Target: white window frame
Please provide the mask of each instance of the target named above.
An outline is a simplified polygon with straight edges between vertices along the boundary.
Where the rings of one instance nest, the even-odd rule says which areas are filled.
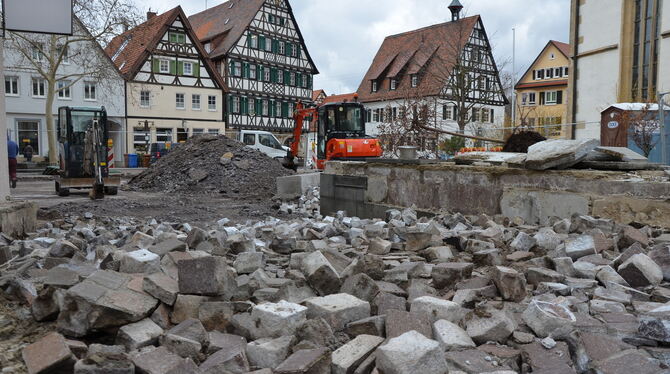
[[[193,70],[194,63],[190,62],[187,61],[183,63],[183,74],[186,76],[193,76],[194,72],[193,73],[194,68]],[[188,70],[187,72],[187,68],[188,66]]]
[[[282,70],[277,70],[277,83],[280,84],[284,84],[284,71]]]
[[[397,88],[397,80],[395,79],[391,79],[390,82],[390,89],[392,90],[396,90]]]
[[[205,129],[203,128],[193,128],[191,132],[191,136],[196,136],[203,135],[205,133]]]
[[[534,92],[529,92],[528,95],[528,105],[536,105],[537,101],[536,103],[537,94]]]
[[[199,94],[192,94],[192,110],[200,111],[201,109],[201,95]]]
[[[545,105],[556,105],[557,103],[557,91],[547,91],[545,94]],[[549,98],[551,97],[552,99]]]
[[[280,55],[285,55],[285,42],[283,41],[279,41],[279,49],[278,51]]]
[[[238,77],[242,77],[243,75],[242,68],[242,64],[240,61],[236,61],[234,62],[233,63],[233,76]]]
[[[282,113],[282,102],[280,101],[276,101],[275,104],[275,117],[281,117]]]
[[[170,61],[166,59],[159,59],[159,72],[163,74],[169,74],[170,70]],[[164,67],[164,62],[165,64],[165,70]]]
[[[262,116],[269,116],[269,101],[267,100],[263,100],[262,103]]]
[[[157,128],[156,131],[156,142],[159,143],[172,143],[173,141],[173,129],[171,128]]]
[[[411,76],[411,86],[414,88],[418,86],[418,76],[415,74]]]
[[[257,80],[258,76],[257,75],[257,65],[255,64],[251,64],[249,68],[249,79]]]
[[[18,76],[5,76],[5,95],[15,97],[20,96],[20,81]],[[9,83],[10,92],[7,92],[7,85],[8,81]]]
[[[250,45],[251,44],[250,48],[254,49],[258,49],[258,35],[252,33],[250,37],[251,41]]]
[[[217,97],[214,95],[208,95],[208,111],[213,111],[213,112],[217,111]]]
[[[241,112],[240,97],[236,96],[233,96],[232,99],[232,112],[236,114],[238,114]]]
[[[273,39],[269,37],[266,37],[265,39],[265,43],[264,50],[267,52],[271,52],[272,50],[272,41]]]
[[[568,77],[569,75],[569,67],[563,67],[563,77]]]
[[[487,123],[490,122],[490,118],[489,117],[490,113],[488,108],[482,108],[481,115],[481,122]]]
[[[563,68],[561,67],[556,67],[558,68],[554,68],[554,78],[558,78],[563,76],[562,71]]]
[[[143,108],[150,108],[151,104],[151,95],[150,91],[144,90],[140,92],[140,107]]]
[[[185,94],[183,93],[176,93],[175,96],[175,101],[176,109],[179,110],[185,110]]]
[[[37,43],[37,46],[32,46],[31,51],[32,59],[38,62],[42,62],[44,59],[44,52],[43,54],[44,47],[42,43]]]
[[[296,76],[295,72],[291,72],[290,75],[290,80],[289,84],[292,86],[296,86]]]
[[[62,62],[64,65],[68,65],[70,64],[69,55],[69,48],[66,44],[65,49],[65,53],[64,53],[62,58]],[[60,53],[60,48],[63,48],[62,46],[58,48],[58,53]]]
[[[211,128],[207,130],[207,133],[211,135],[217,135],[217,137],[220,133],[220,130],[218,129],[211,129]]]
[[[71,100],[72,98],[71,92],[72,90],[71,81],[67,80],[59,80],[56,85],[57,95],[58,99],[63,100]],[[63,88],[66,87],[68,88]]]
[[[255,116],[256,114],[256,106],[255,108],[256,103],[256,99],[252,98],[249,98],[248,101],[248,114],[252,116]]]
[[[33,77],[31,81],[31,89],[32,97],[39,98],[45,98],[46,96],[46,81],[42,78],[37,78]],[[35,88],[37,83],[37,95]]]
[[[372,81],[372,92],[377,92],[378,90],[378,86],[377,81]]]
[[[84,100],[87,101],[97,101],[97,84],[94,82],[84,82]]]

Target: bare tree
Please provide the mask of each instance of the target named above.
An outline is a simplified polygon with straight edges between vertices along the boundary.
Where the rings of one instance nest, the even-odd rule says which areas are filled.
[[[5,41],[5,50],[9,52],[6,61],[7,66],[13,69],[34,72],[44,81],[45,109],[49,151],[49,161],[52,165],[57,163],[57,137],[54,116],[54,101],[59,92],[69,92],[74,84],[85,78],[103,86],[118,75],[115,68],[104,55],[101,45],[105,45],[114,36],[135,25],[140,20],[139,13],[132,0],[75,0],[73,4],[74,8],[73,32],[72,36],[9,32]]]
[[[619,118],[619,123],[627,128],[633,141],[643,152],[644,156],[648,158],[651,152],[656,146],[660,139],[659,134],[660,124],[655,113],[650,112],[651,104],[647,103],[640,111],[623,111]]]

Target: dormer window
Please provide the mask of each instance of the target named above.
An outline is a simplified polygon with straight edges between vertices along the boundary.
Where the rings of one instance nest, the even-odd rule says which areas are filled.
[[[378,90],[377,81],[372,81],[372,92],[377,92]]]
[[[414,88],[418,86],[418,76],[416,74],[411,76],[411,86]]]
[[[396,90],[397,88],[397,80],[395,79],[391,79],[390,82],[390,89],[392,90]]]

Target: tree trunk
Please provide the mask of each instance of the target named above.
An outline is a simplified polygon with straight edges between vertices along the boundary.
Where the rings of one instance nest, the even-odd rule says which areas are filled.
[[[55,98],[55,86],[56,82],[51,80],[46,80],[47,88],[47,95],[45,105],[45,109],[48,140],[48,150],[49,165],[59,165],[57,134],[53,112],[53,106]]]

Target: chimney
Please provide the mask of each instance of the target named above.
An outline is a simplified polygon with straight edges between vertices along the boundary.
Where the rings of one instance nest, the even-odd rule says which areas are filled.
[[[452,14],[452,21],[456,21],[460,20],[460,14],[463,8],[463,6],[460,2],[459,0],[453,0],[449,6],[450,7],[448,7]]]
[[[149,10],[147,13],[147,21],[152,19],[152,18],[157,16],[157,13],[155,12],[153,12]]]

